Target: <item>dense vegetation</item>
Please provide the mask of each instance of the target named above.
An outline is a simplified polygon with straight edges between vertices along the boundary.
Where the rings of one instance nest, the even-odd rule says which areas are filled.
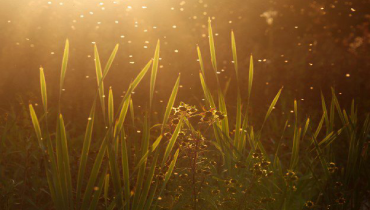
[[[199,104],[187,104],[187,99],[177,97],[181,79],[181,75],[173,82],[174,86],[163,113],[158,113],[153,104],[160,53],[159,40],[153,57],[132,81],[122,97],[114,97],[113,88],[105,89],[104,81],[114,61],[118,48],[117,44],[105,65],[101,64],[97,47],[94,45],[97,88],[86,124],[84,132],[77,128],[82,126],[63,118],[62,92],[65,78],[68,74],[69,49],[68,40],[65,46],[59,84],[59,101],[56,107],[49,107],[47,87],[52,86],[45,77],[43,68],[40,68],[41,105],[32,102],[20,113],[10,112],[2,122],[2,146],[7,149],[1,156],[1,208],[6,209],[272,209],[369,209],[369,145],[370,116],[357,108],[354,100],[348,108],[340,106],[334,88],[330,97],[322,95],[317,97],[322,109],[313,113],[300,112],[298,100],[291,101],[294,110],[287,110],[278,101],[284,93],[283,87],[278,91],[263,115],[252,113],[250,99],[259,94],[252,91],[254,74],[253,56],[250,59],[247,84],[240,82],[236,42],[232,31],[231,36],[231,51],[235,72],[235,81],[224,84],[218,77],[219,71],[211,23],[209,19],[208,29],[210,52],[213,75],[206,74],[200,48],[197,49],[200,68],[199,77],[204,95]],[[144,77],[150,74],[149,97],[139,99],[147,101],[145,112],[135,113],[132,96]],[[225,101],[229,86],[236,86],[236,101]],[[208,85],[210,79],[216,79],[216,89],[212,90]],[[119,106],[115,107],[115,101],[119,101]]]

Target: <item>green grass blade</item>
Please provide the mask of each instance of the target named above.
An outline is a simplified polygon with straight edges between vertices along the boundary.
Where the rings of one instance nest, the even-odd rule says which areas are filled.
[[[117,44],[111,54],[111,55],[108,60],[106,64],[103,72],[103,76],[102,79],[104,79],[108,73],[114,60],[118,50],[119,46],[119,44]]]
[[[157,162],[157,160],[159,155],[159,151],[158,149],[155,155],[149,171],[145,182],[143,188],[139,203],[138,207],[136,209],[140,210],[144,208],[145,202],[146,204],[147,199],[152,183],[152,182],[154,175]]]
[[[219,92],[219,108],[220,110],[225,116],[223,120],[221,120],[222,131],[229,139],[229,127],[227,111],[226,104],[224,97],[225,96],[221,93],[223,92]]]
[[[158,194],[158,196],[161,196],[162,193],[165,188],[167,183],[168,183],[169,179],[172,174],[174,168],[176,164],[179,153],[179,149],[178,148],[174,155],[173,160],[172,159],[170,166],[169,164],[169,168],[165,175],[165,178],[162,184],[162,186]],[[154,205],[157,206],[157,204]]]
[[[119,110],[120,109],[122,109],[122,107],[126,101],[126,100],[130,101],[129,96],[130,98],[132,93],[136,88],[137,86],[141,81],[147,72],[152,62],[152,60],[150,60],[146,65],[140,72],[133,81],[130,85],[126,93],[121,102]]]
[[[92,200],[89,208],[87,209],[92,210],[93,210],[97,209],[99,200],[103,190],[103,185],[105,189],[105,184],[107,169],[105,169],[103,173],[102,173],[100,178],[97,184],[98,185],[94,187],[94,191],[95,191],[92,197]],[[108,176],[109,179],[109,174],[107,174]]]
[[[307,118],[303,132],[302,137],[302,141],[305,136],[309,126],[310,122],[310,118]]]
[[[236,74],[237,81],[238,79],[239,81],[238,65],[237,55],[236,44],[234,33],[232,30],[231,35],[232,49],[233,61]]]
[[[209,40],[210,50],[212,66],[214,70],[216,76],[217,78],[217,67],[216,54],[214,40],[212,28],[211,24],[211,20],[209,17],[208,22],[208,28]]]
[[[253,83],[254,71],[253,56],[251,54],[250,59],[249,75],[248,86],[248,103],[249,103],[251,96],[252,87]]]
[[[332,94],[332,98],[335,106],[337,110],[337,112],[344,126],[345,124],[346,126],[346,121],[343,115],[342,110],[340,106],[334,90],[335,89],[331,88]]]
[[[130,207],[130,192],[129,167],[129,163],[128,154],[125,136],[123,135],[121,135],[121,143],[122,149],[121,154],[122,164],[123,176],[124,192],[124,196],[126,204],[126,206]]]
[[[108,117],[109,125],[111,126],[113,125],[114,117],[114,105],[113,94],[112,89],[111,87],[109,91],[108,104]]]
[[[103,139],[103,141],[101,145],[92,168],[90,175],[85,192],[84,193],[81,209],[88,209],[89,201],[93,193],[93,192],[95,185],[103,160],[107,148],[107,144],[106,139]]]
[[[70,163],[68,149],[66,134],[64,122],[62,115],[61,114],[59,118],[60,124],[59,122],[60,128],[60,138],[61,142],[62,156],[63,165],[64,165],[62,173],[64,173],[65,178],[65,185],[67,190],[66,192],[66,196],[68,200],[68,206],[70,206],[70,208],[73,208],[73,191],[71,174],[70,167]]]
[[[134,107],[132,99],[130,99],[130,106],[129,104],[130,108],[130,113],[132,122],[132,126],[135,127],[135,120]]]
[[[33,107],[32,104],[29,104],[29,106],[30,114],[33,126],[38,140],[39,145],[42,151],[45,151],[45,148],[43,144],[43,140],[41,131],[38,119]]]
[[[59,94],[61,95],[61,94],[63,87],[66,71],[68,62],[69,54],[69,41],[67,38],[65,45],[63,57],[62,64],[60,80],[60,90]]]
[[[119,169],[118,164],[116,152],[114,150],[114,145],[112,144],[110,145],[108,145],[107,149],[109,165],[112,179],[113,187],[115,193],[117,208],[120,209],[123,207],[123,196],[120,172],[119,173],[118,167]],[[115,136],[115,138],[119,138],[119,136]]]
[[[98,50],[96,45],[94,45],[94,56],[96,73],[97,81],[98,88],[99,94],[102,110],[103,116],[105,121],[105,108],[104,91],[104,85],[103,80],[102,69],[99,55]]]
[[[197,50],[199,63],[200,64],[201,72],[204,76],[205,74],[204,65],[201,53],[199,46],[197,46]]]
[[[279,98],[283,88],[281,88],[278,92],[270,105],[270,106],[265,116],[262,126],[261,127],[261,131],[263,127],[271,113],[275,106]]]
[[[135,167],[133,171],[134,174],[142,165],[147,159],[148,155],[156,150],[156,149],[161,141],[163,136],[162,135],[158,137],[147,152],[143,155]]]
[[[233,31],[231,31],[231,37],[232,53],[234,66],[236,75],[237,83],[237,102],[236,109],[237,107],[236,114],[236,122],[235,129],[234,142],[234,146],[237,147],[238,151],[241,152],[242,148],[242,140],[238,137],[240,136],[241,122],[241,116],[242,118],[241,109],[241,97],[240,93],[239,80],[238,63],[236,45],[235,36]]]
[[[172,150],[174,146],[179,133],[180,132],[183,121],[183,119],[182,118],[176,127],[175,130],[172,135],[166,148],[165,151],[163,158],[162,163],[161,165],[163,166],[167,160],[168,156],[169,158],[170,153]]]
[[[152,63],[152,61],[151,59],[141,71],[131,84],[131,89],[128,89],[132,91],[130,92],[134,91],[137,86],[140,82],[147,72]]]
[[[85,173],[88,155],[92,137],[92,134],[95,117],[95,111],[96,101],[94,101],[93,106],[92,106],[88,120],[84,138],[83,146],[81,154],[80,162],[79,167],[77,179],[76,196],[77,201],[80,201],[81,197],[81,193],[82,185]]]
[[[167,122],[173,106],[176,99],[177,94],[180,82],[180,75],[179,75],[176,82],[174,86],[168,102],[166,108],[163,120],[161,131],[163,133],[165,126]]]
[[[109,194],[109,174],[106,174],[104,184],[104,196],[105,206],[108,207],[109,205],[108,206]],[[95,200],[95,195],[94,198]]]
[[[45,114],[47,111],[47,93],[45,77],[44,72],[44,70],[41,66],[40,69],[40,83],[41,91],[42,101]]]
[[[249,116],[249,109],[251,98],[251,93],[253,84],[254,70],[253,60],[253,56],[251,54],[250,59],[249,73],[248,84],[248,95],[247,100],[246,111],[245,118],[243,124],[243,130],[248,126]]]
[[[131,93],[128,98],[123,102],[123,105],[121,110],[119,116],[116,126],[116,130],[119,131],[122,129],[123,125],[124,122],[126,117],[130,101],[131,97]]]
[[[330,123],[327,110],[324,96],[322,92],[321,91],[321,95],[322,107],[323,113],[325,113],[324,118],[325,116],[325,119],[327,134],[330,133]]]
[[[316,130],[314,134],[315,139],[317,139],[318,136],[322,128],[325,118],[325,117],[327,114],[328,113],[324,112],[322,117]]]
[[[152,107],[153,96],[154,96],[155,85],[157,73],[159,61],[160,43],[159,39],[157,43],[157,45],[155,51],[153,62],[151,75],[150,84],[150,107]]]
[[[243,137],[241,135],[241,123],[242,119],[241,96],[238,90],[237,98],[236,115],[235,136],[234,134],[234,146],[237,147],[238,151],[241,152],[242,152],[242,138],[239,137]]]
[[[297,129],[295,129],[294,138],[293,136],[293,141],[292,154],[290,164],[290,169],[293,170],[296,166],[298,162],[299,158],[299,146],[301,134],[301,128]]]
[[[140,196],[142,191],[142,188],[144,180],[145,169],[146,169],[147,158],[145,158],[144,162],[140,168],[138,173],[137,178],[135,189],[136,189],[135,192],[133,200],[132,209],[136,209],[136,208],[138,205],[140,200]],[[144,121],[143,133],[142,138],[141,148],[141,152],[140,157],[142,157],[148,152],[149,148],[150,129],[148,116],[149,115],[145,114]]]
[[[202,74],[203,73],[199,73],[201,83],[205,98],[206,98],[207,105],[208,105],[212,108],[216,108],[214,100],[205,82],[205,80]]]

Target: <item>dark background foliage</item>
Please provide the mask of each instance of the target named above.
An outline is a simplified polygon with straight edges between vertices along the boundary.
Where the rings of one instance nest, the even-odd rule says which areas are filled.
[[[156,102],[161,106],[161,99],[165,102],[179,72],[182,73],[180,96],[181,100],[196,104],[201,101],[201,92],[198,75],[199,67],[197,60],[196,45],[200,45],[206,65],[206,73],[213,79],[213,73],[211,69],[207,33],[207,18],[211,17],[214,29],[219,70],[225,84],[230,78],[235,79],[231,53],[230,32],[233,28],[236,36],[238,53],[245,92],[250,53],[254,55],[255,66],[254,99],[255,106],[268,102],[281,86],[284,86],[284,97],[288,103],[292,105],[292,99],[303,99],[306,107],[319,106],[320,91],[327,93],[333,86],[340,95],[340,100],[350,101],[354,97],[363,106],[368,105],[370,85],[367,81],[369,77],[370,57],[369,51],[370,43],[370,1],[366,0],[343,1],[247,0],[216,1],[212,0],[166,1],[162,0],[152,1],[95,1],[61,1],[5,0],[1,2],[0,15],[0,71],[0,107],[7,109],[18,106],[21,97],[21,103],[40,103],[38,68],[42,65],[45,69],[51,103],[55,102],[64,43],[67,37],[72,45],[69,66],[67,72],[63,102],[65,111],[71,110],[70,115],[83,112],[85,117],[96,90],[96,81],[93,58],[93,42],[97,43],[103,64],[107,59],[116,42],[120,44],[120,49],[113,67],[106,80],[106,86],[112,86],[116,97],[119,97],[130,81],[153,55],[157,39],[161,39],[161,58],[157,84]],[[148,82],[144,82],[135,93],[136,105],[143,107],[148,103],[144,99],[148,98]],[[231,81],[228,96],[232,102],[235,98],[235,83]]]

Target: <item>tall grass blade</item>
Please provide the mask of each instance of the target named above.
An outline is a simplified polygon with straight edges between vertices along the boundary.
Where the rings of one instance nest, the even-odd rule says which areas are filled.
[[[281,88],[278,92],[270,105],[268,110],[265,116],[262,126],[261,127],[261,131],[263,127],[271,113],[275,106],[280,96],[281,92],[283,88]]]
[[[249,75],[248,86],[248,100],[250,100],[252,88],[253,83],[254,71],[253,57],[251,54],[250,59]]]
[[[109,126],[112,126],[113,125],[114,117],[114,102],[112,89],[111,87],[109,91],[108,102],[108,116]]]
[[[144,184],[138,207],[136,209],[140,210],[144,208],[145,202],[146,204],[147,199],[152,183],[152,182],[154,175],[157,162],[157,160],[159,156],[159,151],[158,149],[155,155],[152,163]]]
[[[202,73],[199,73],[201,83],[205,98],[206,98],[207,105],[211,107],[209,108],[216,108],[214,100],[206,84],[203,76]]]
[[[201,53],[199,46],[197,46],[198,59],[200,66],[202,75],[205,75],[205,73],[203,61]]]
[[[118,50],[119,46],[119,44],[117,44],[113,50],[106,64],[103,72],[103,76],[102,79],[104,79],[108,73],[114,60]]]
[[[70,165],[68,149],[66,134],[64,122],[62,115],[61,114],[59,118],[60,132],[60,139],[61,143],[62,157],[61,159],[63,166],[62,170],[61,168],[61,173],[64,173],[65,180],[66,191],[67,203],[70,208],[73,208],[73,190],[71,176]]]
[[[126,140],[124,135],[122,133],[121,138],[121,143],[122,149],[121,154],[122,164],[123,176],[124,192],[124,196],[127,208],[128,207],[130,207],[130,192],[129,167],[129,162],[127,148]]]
[[[136,185],[135,190],[136,188],[135,193],[133,201],[133,209],[135,209],[137,207],[140,200],[140,195],[142,191],[142,189],[144,178],[145,171],[146,167],[147,159],[146,157],[144,160],[144,162],[139,169],[139,171],[137,177]],[[141,148],[141,152],[140,157],[142,157],[145,155],[149,148],[149,144],[150,132],[148,115],[146,114],[144,118],[144,125],[142,139]]]
[[[105,175],[104,188],[104,196],[105,206],[108,207],[109,205],[108,206],[109,194],[109,174],[107,174]],[[95,196],[94,197],[95,199]]]
[[[237,81],[238,79],[239,81],[238,65],[237,52],[236,47],[236,43],[234,33],[232,30],[231,35],[232,49],[233,61],[236,74]]]
[[[165,177],[159,192],[158,195],[160,197],[167,184],[176,164],[179,153],[179,149],[178,148],[174,155],[170,165],[169,164],[169,168],[165,175]],[[158,206],[157,205],[158,199],[157,201],[154,207]]]
[[[98,181],[97,186],[94,187],[95,192],[94,193],[92,197],[92,200],[89,208],[87,209],[90,210],[94,210],[98,208],[98,204],[100,197],[101,193],[102,194],[104,183],[105,185],[106,175],[110,176],[107,174],[107,169],[105,169],[103,173],[101,175],[100,179]]]
[[[162,162],[161,166],[162,165],[163,167],[168,158],[173,148],[179,133],[180,132],[183,121],[183,119],[182,118],[176,127],[175,130],[172,135],[166,148],[165,151]]]
[[[99,55],[98,50],[96,44],[94,46],[94,56],[96,73],[97,81],[98,88],[100,101],[101,103],[102,111],[104,119],[105,121],[105,112],[104,87],[102,69]]]
[[[107,147],[107,151],[109,164],[109,168],[111,173],[112,180],[114,192],[115,192],[116,202],[117,208],[120,209],[123,207],[123,196],[120,172],[119,173],[118,167],[119,169],[118,165],[117,156],[115,150],[115,145],[114,143],[115,141],[111,142]],[[113,140],[116,138],[120,137],[117,134]]]
[[[61,97],[61,91],[62,93],[64,81],[67,67],[69,55],[69,41],[67,38],[65,45],[63,57],[61,70],[60,83],[60,90],[59,94]]]
[[[130,108],[130,113],[133,127],[135,127],[135,120],[134,107],[132,99],[130,99],[130,106],[129,104]]]
[[[44,72],[44,70],[41,66],[40,68],[40,83],[41,91],[42,101],[45,114],[46,112],[47,114],[47,93],[45,77]]]
[[[155,85],[157,73],[159,61],[160,43],[160,41],[158,40],[154,56],[152,68],[150,83],[150,107],[152,107],[153,95],[154,95]]]
[[[123,126],[124,121],[126,117],[130,101],[131,97],[131,93],[125,101],[123,101],[123,105],[120,112],[118,120],[116,125],[116,129],[117,131],[121,131]]]
[[[217,67],[216,54],[214,41],[213,32],[211,24],[211,20],[209,17],[208,22],[208,28],[209,40],[210,50],[212,66],[216,76],[217,78]]]
[[[102,165],[103,159],[104,158],[107,147],[107,143],[105,138],[104,138],[94,162],[87,185],[86,190],[85,190],[82,202],[81,209],[87,209],[89,204],[89,199],[91,198],[95,185],[97,179],[99,174],[100,169]]]
[[[38,140],[39,145],[42,151],[45,151],[45,148],[43,144],[43,140],[41,131],[38,119],[33,107],[32,104],[29,104],[30,115],[31,117],[32,122],[36,135],[36,136]]]
[[[95,117],[95,111],[96,101],[94,101],[93,105],[90,112],[88,120],[84,138],[83,146],[81,154],[79,167],[77,179],[76,196],[77,201],[80,201],[81,197],[81,191],[85,173],[88,155],[92,137],[92,134]]]
[[[168,102],[166,108],[163,120],[161,131],[163,133],[165,126],[166,125],[170,114],[172,110],[172,108],[176,99],[177,94],[180,82],[180,75],[179,75],[176,82],[174,86]]]

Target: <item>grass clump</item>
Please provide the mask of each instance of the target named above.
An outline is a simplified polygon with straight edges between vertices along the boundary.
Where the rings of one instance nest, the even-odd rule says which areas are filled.
[[[118,51],[117,44],[103,69],[97,46],[94,46],[94,51],[97,82],[97,89],[87,122],[83,140],[83,146],[77,157],[72,156],[70,146],[71,142],[63,115],[61,100],[64,80],[67,73],[69,56],[69,41],[66,42],[62,64],[57,118],[54,122],[49,113],[47,90],[47,79],[44,75],[44,70],[40,68],[40,80],[42,104],[43,109],[39,114],[32,104],[29,105],[29,114],[38,144],[40,161],[46,178],[48,189],[44,189],[45,195],[51,197],[52,203],[45,201],[42,207],[24,194],[22,204],[27,203],[40,209],[206,209],[353,209],[366,208],[370,188],[368,151],[370,123],[369,115],[359,115],[354,102],[348,111],[341,107],[333,88],[329,108],[325,96],[321,96],[322,108],[319,119],[303,118],[297,101],[293,101],[294,117],[285,119],[273,111],[278,105],[283,89],[279,90],[264,114],[258,121],[250,115],[254,71],[253,56],[250,57],[248,85],[241,84],[236,47],[236,41],[233,31],[231,35],[232,54],[235,69],[237,97],[236,104],[226,101],[226,94],[218,77],[215,42],[210,21],[208,26],[211,62],[217,85],[216,91],[212,91],[208,86],[210,78],[206,74],[201,49],[197,48],[200,67],[199,76],[206,104],[194,105],[176,101],[180,82],[180,75],[176,80],[160,123],[152,119],[154,93],[160,53],[160,42],[158,41],[153,59],[148,62],[130,84],[118,107],[114,108],[114,99],[113,89],[105,90],[104,81]],[[133,106],[132,93],[148,72],[151,70],[149,106],[142,116],[135,116]],[[5,208],[11,207],[14,197],[5,195],[1,198],[6,201]],[[244,86],[248,86],[245,104],[242,95]],[[15,131],[6,123],[2,130],[8,132]],[[94,132],[96,126],[103,126],[104,133]],[[102,115],[102,122],[97,122],[97,114]],[[12,187],[6,180],[2,186]],[[268,140],[272,135],[279,136],[273,140]],[[231,107],[235,107],[235,111],[230,112]],[[78,162],[77,166],[73,165],[74,160]],[[128,113],[132,120],[127,120]],[[235,116],[228,115],[235,112]],[[274,121],[268,121],[273,117]]]

